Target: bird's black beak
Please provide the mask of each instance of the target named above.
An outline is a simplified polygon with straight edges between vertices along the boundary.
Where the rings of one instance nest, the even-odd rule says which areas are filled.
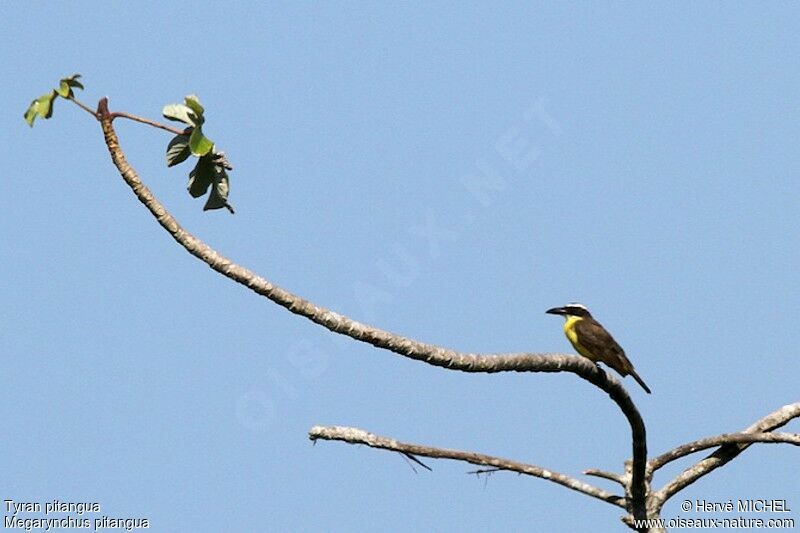
[[[545,312],[548,314],[561,315],[565,315],[566,313],[566,308],[562,307],[557,307],[549,309]]]

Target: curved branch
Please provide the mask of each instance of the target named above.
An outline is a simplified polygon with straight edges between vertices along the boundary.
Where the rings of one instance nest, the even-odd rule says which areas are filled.
[[[494,355],[463,353],[420,342],[360,323],[330,310],[320,307],[277,286],[248,269],[233,262],[184,229],[142,182],[137,173],[126,160],[112,125],[113,115],[109,112],[107,98],[98,103],[98,112],[106,143],[113,162],[124,180],[170,236],[191,254],[219,273],[282,306],[291,312],[300,315],[329,330],[415,360],[422,361],[432,365],[459,371],[489,373],[510,371],[523,372],[572,372],[602,389],[616,402],[629,422],[632,432],[633,472],[631,486],[631,509],[636,518],[645,518],[646,477],[645,472],[647,456],[645,425],[629,395],[618,381],[584,358],[558,354],[525,353]]]
[[[653,472],[658,469],[673,461],[702,450],[719,446],[726,444],[745,443],[787,443],[800,446],[800,434],[792,433],[771,433],[741,433],[723,434],[713,437],[701,439],[679,446],[672,450],[652,459],[648,463],[648,468]]]
[[[309,439],[315,442],[320,439],[346,442],[352,444],[362,444],[375,448],[398,452],[407,455],[464,461],[475,465],[492,467],[492,471],[504,470],[548,480],[563,486],[620,507],[626,508],[625,497],[618,496],[566,475],[536,466],[473,452],[440,448],[400,442],[396,440],[375,435],[357,428],[337,426],[326,427],[314,425],[309,432]]]
[[[726,464],[737,456],[750,446],[752,442],[728,443],[721,446],[714,452],[691,467],[685,470],[653,495],[652,503],[659,510],[667,500],[681,490],[716,469]],[[784,406],[754,423],[742,432],[748,434],[759,434],[768,432],[783,426],[791,420],[800,416],[800,402]]]

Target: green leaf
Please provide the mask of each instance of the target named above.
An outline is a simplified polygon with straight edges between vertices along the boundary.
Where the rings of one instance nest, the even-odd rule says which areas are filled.
[[[67,83],[69,87],[75,87],[79,88],[83,90],[84,86],[77,80],[82,76],[76,73],[71,76],[63,78],[61,81]]]
[[[220,154],[213,151],[205,156],[199,158],[195,167],[189,174],[188,190],[191,196],[196,198],[204,195],[210,189],[210,193],[203,209],[208,210],[227,208],[231,213],[235,212],[227,201],[229,190],[229,179],[225,168],[223,164],[224,156],[220,159]]]
[[[39,114],[43,119],[48,119],[52,116],[53,110],[53,103],[57,95],[56,91],[54,90],[49,93],[44,95],[39,98]]]
[[[214,165],[211,156],[200,157],[194,169],[189,174],[188,190],[191,196],[195,198],[199,197],[205,194],[214,179]]]
[[[64,98],[68,98],[72,92],[71,88],[65,80],[61,80],[59,87],[56,91],[58,94]]]
[[[199,98],[195,95],[187,95],[184,100],[186,105],[201,119],[201,124],[203,119],[204,109],[200,103]]]
[[[172,104],[170,105],[166,105],[162,110],[162,115],[166,118],[170,120],[182,122],[191,126],[196,125],[197,117],[193,111],[190,108],[183,104]]]
[[[38,99],[32,101],[25,113],[24,118],[30,127],[34,127],[33,126],[35,119],[38,115]]]
[[[229,191],[229,180],[225,168],[220,165],[214,165],[213,186],[203,210],[210,210],[222,208],[227,208],[233,215],[234,209],[229,205],[227,200]]]
[[[75,87],[83,89],[83,85],[76,79],[80,77],[80,74],[74,74],[74,75],[67,77],[61,79],[59,83],[59,88],[55,90],[58,94],[64,98],[68,98],[73,95],[72,88]]]
[[[193,155],[200,157],[206,156],[212,150],[214,143],[204,135],[200,126],[198,124],[192,131],[189,140],[189,146]]]
[[[45,119],[49,119],[52,115],[53,109],[53,102],[57,95],[56,91],[54,90],[42,96],[32,102],[25,114],[25,119],[31,127],[36,116],[39,116]]]
[[[191,155],[191,151],[189,147],[189,135],[181,134],[182,135],[177,135],[169,142],[166,153],[167,166],[170,167],[174,166],[186,160]]]

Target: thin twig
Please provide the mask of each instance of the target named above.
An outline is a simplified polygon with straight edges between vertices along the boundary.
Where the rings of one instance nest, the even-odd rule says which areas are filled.
[[[469,475],[475,475],[479,476],[482,474],[490,474],[504,470],[501,468],[488,468],[484,469],[479,469],[466,472]]]
[[[548,480],[563,486],[620,507],[625,508],[626,503],[624,497],[618,496],[566,475],[536,466],[473,452],[440,448],[400,442],[394,439],[378,436],[357,428],[336,426],[327,427],[319,426],[313,426],[309,432],[309,437],[313,442],[318,439],[340,441],[352,444],[363,444],[374,448],[388,450],[416,456],[422,456],[434,458],[458,460],[481,466],[487,466],[495,469],[515,472]]]
[[[67,96],[67,100],[71,101],[79,107],[85,111],[90,114],[95,118],[99,120],[99,116],[97,112],[91,109],[90,107],[83,103],[73,95]]]
[[[124,118],[152,126],[153,127],[168,131],[177,135],[186,134],[188,128],[182,130],[141,117],[123,112],[115,112],[110,114],[112,120],[115,118]]]
[[[422,467],[429,471],[432,471],[432,468],[427,465],[413,455],[409,453],[402,452],[402,454],[407,460],[412,461]],[[414,469],[413,465],[411,465],[412,469]]]

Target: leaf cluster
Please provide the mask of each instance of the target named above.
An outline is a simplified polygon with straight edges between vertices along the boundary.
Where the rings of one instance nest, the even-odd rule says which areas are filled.
[[[226,208],[233,214],[233,207],[228,203],[229,185],[228,171],[232,169],[223,152],[217,150],[213,141],[206,137],[202,128],[205,121],[204,109],[196,95],[187,95],[182,103],[168,105],[163,108],[162,113],[167,119],[185,124],[186,128],[169,141],[166,152],[167,167],[171,167],[183,162],[191,156],[198,158],[194,168],[189,174],[188,190],[191,196],[195,198],[209,194],[203,210]],[[72,101],[86,109],[86,107],[74,98],[73,89],[85,89],[79,79],[81,74],[74,74],[60,80],[57,88],[33,100],[24,114],[25,121],[32,127],[37,117],[48,119],[52,116],[54,100],[59,97]],[[117,114],[129,118],[153,125],[157,124],[126,114]],[[165,129],[176,130],[159,126]]]
[[[24,114],[24,118],[30,127],[32,127],[36,118],[48,119],[52,116],[54,100],[59,96],[66,99],[73,98],[73,88],[84,89],[82,83],[77,79],[81,77],[80,73],[71,76],[60,79],[58,88],[57,88],[33,100]]]
[[[203,210],[226,208],[233,214],[234,210],[228,202],[229,182],[227,171],[232,168],[227,161],[223,152],[217,151],[214,143],[203,132],[202,127],[205,121],[204,110],[197,96],[189,95],[184,98],[184,103],[171,104],[164,107],[162,113],[165,118],[186,124],[188,128],[170,140],[166,152],[166,160],[168,168],[180,164],[191,156],[199,158],[194,168],[189,174],[188,189],[191,196],[195,198],[205,195],[211,189]]]

